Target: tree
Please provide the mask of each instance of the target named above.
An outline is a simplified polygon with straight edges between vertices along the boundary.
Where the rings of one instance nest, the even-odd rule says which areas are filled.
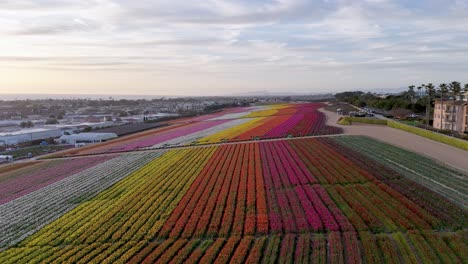
[[[92,127],[88,126],[82,130],[84,131],[82,132],[91,132],[92,131]]]
[[[444,120],[444,114],[445,116],[444,107],[444,97],[448,92],[448,88],[447,84],[443,83],[439,85],[439,90],[438,90],[441,96],[441,109],[442,107],[441,113],[443,113],[442,116],[442,120]]]
[[[51,118],[47,120],[46,123],[47,124],[58,124],[59,123],[57,119],[53,118]]]
[[[456,96],[459,96],[461,92],[461,84],[458,82],[454,81],[449,84],[449,89],[453,97],[453,101],[456,101]]]
[[[421,92],[422,86],[419,86],[417,87],[418,91],[418,97],[421,97]]]
[[[20,125],[22,128],[29,128],[34,127],[34,123],[30,122],[32,121],[28,121],[26,122],[21,122]]]
[[[426,95],[426,125],[429,126],[429,124],[431,108],[432,99],[435,91],[435,87],[432,83],[428,83],[427,85],[422,84],[424,85],[421,86],[425,87]]]
[[[453,97],[453,111],[455,111],[455,107],[456,97],[460,95],[461,91],[461,84],[458,82],[454,81],[449,84],[449,90],[451,93]],[[454,119],[450,119],[451,125],[451,129],[452,131],[455,129],[454,122],[455,124],[455,120]]]
[[[409,90],[408,88],[408,95],[411,103],[412,102],[414,101],[415,93],[415,89],[414,91],[415,86],[413,85],[408,86]]]
[[[468,93],[468,84],[465,84],[463,90],[462,94],[461,95],[461,100],[464,100],[465,95]]]
[[[128,113],[125,111],[120,111],[118,115],[120,117],[124,117],[128,116]]]

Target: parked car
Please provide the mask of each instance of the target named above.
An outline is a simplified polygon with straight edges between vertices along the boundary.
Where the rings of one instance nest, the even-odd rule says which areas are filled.
[[[353,111],[349,113],[350,116],[359,117],[364,117],[366,116],[366,112],[361,111],[359,112],[358,112]]]

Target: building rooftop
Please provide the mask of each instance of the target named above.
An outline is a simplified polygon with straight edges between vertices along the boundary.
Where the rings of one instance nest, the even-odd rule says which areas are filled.
[[[6,136],[19,135],[32,133],[41,132],[47,131],[56,130],[56,128],[31,128],[29,129],[22,129],[17,131],[7,132],[0,133],[0,136]]]
[[[453,100],[447,99],[448,100],[443,100],[444,104],[449,104],[453,105],[455,102],[455,105],[464,105],[468,104],[468,102],[467,101],[463,101],[459,100],[454,102]],[[440,99],[435,99],[435,102],[442,102],[442,100]]]
[[[116,138],[118,136],[114,133],[81,133],[79,134],[64,135],[59,138],[61,139],[65,139],[84,140],[103,140],[112,138]]]

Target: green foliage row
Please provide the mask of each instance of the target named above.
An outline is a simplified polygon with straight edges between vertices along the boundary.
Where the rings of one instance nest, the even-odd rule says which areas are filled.
[[[467,184],[464,180],[468,175],[464,172],[456,169],[450,168],[436,162],[430,158],[422,156],[416,153],[364,136],[341,136],[332,138],[337,141],[370,158],[394,170],[409,179],[425,186],[451,200],[459,206],[459,210],[453,211],[454,215],[467,214],[463,212],[465,205],[465,199],[464,194]],[[463,216],[455,222],[462,222]],[[446,204],[446,209],[452,205]],[[432,206],[435,203],[431,202]]]

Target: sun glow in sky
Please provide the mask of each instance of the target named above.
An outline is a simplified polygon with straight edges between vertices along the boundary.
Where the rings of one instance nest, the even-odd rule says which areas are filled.
[[[227,95],[259,91],[309,93],[330,92],[355,89],[397,88],[424,82],[468,81],[468,0],[430,0],[424,1],[402,0],[369,0],[363,1],[329,0],[316,1],[308,0],[214,0],[192,1],[167,0],[151,1],[99,0],[2,0],[0,6],[0,93],[110,94],[207,95]]]

